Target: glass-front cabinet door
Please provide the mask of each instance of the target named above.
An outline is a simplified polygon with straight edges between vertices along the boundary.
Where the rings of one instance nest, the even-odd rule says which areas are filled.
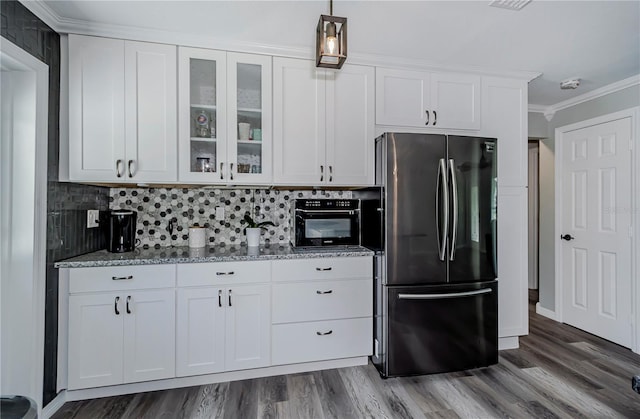
[[[179,181],[215,183],[227,183],[228,169],[227,155],[226,68],[226,52],[222,51],[180,47],[179,52]]]
[[[272,180],[271,155],[271,101],[272,95],[271,68],[271,57],[194,48],[180,47],[179,52],[179,181],[212,184],[269,184]]]
[[[272,177],[271,162],[271,106],[272,92],[271,57],[267,56],[233,53],[227,53],[228,99],[228,154],[233,181],[255,184],[271,182]]]

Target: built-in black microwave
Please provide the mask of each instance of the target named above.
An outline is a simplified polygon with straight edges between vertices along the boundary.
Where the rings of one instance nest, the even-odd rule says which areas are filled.
[[[292,243],[294,247],[348,246],[355,246],[360,245],[360,201],[356,199],[295,199],[292,206],[293,234]]]

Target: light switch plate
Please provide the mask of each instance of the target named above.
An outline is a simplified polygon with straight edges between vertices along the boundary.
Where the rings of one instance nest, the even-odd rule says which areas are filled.
[[[87,228],[94,228],[99,226],[99,210],[88,210],[87,213]]]

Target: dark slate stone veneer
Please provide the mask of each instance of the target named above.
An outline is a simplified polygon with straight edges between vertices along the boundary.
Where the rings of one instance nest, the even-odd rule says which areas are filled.
[[[17,45],[49,66],[48,162],[47,169],[47,232],[45,325],[44,385],[43,405],[48,404],[56,395],[57,363],[57,346],[58,330],[57,326],[58,270],[53,267],[54,262],[105,248],[105,243],[98,229],[85,229],[86,209],[108,210],[109,188],[58,182],[59,158],[60,69],[60,36],[20,3],[15,0],[0,0],[1,27],[1,36]]]

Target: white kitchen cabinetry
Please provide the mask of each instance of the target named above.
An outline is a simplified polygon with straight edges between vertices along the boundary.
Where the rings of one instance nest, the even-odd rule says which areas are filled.
[[[176,46],[75,35],[69,35],[69,181],[86,181],[127,183],[177,181],[177,162],[175,158],[177,143],[177,130],[176,107],[177,103]]]
[[[481,77],[476,75],[453,73],[440,73],[382,68],[376,68],[376,123],[380,125],[406,126],[424,128],[428,127],[437,128],[478,130],[481,128]]]
[[[68,386],[70,390],[169,378],[175,376],[175,269],[172,264],[146,267],[92,268],[71,269],[69,283],[69,301]]]
[[[497,138],[498,206],[498,229],[499,337],[504,338],[528,334],[528,299],[527,276],[528,268],[527,245],[528,226],[527,207],[527,122],[527,80],[519,80],[490,77],[483,77],[482,83],[483,117],[483,136]]]
[[[252,184],[269,183],[271,179],[272,142],[271,137],[271,57],[194,48],[179,47],[179,149],[179,180],[185,182],[216,184]]]
[[[271,286],[262,282],[270,282],[270,261],[248,261],[246,262],[228,262],[178,265],[177,328],[177,347],[176,370],[178,376],[187,376],[262,367],[271,365],[270,327],[271,323]]]
[[[373,297],[372,258],[368,256],[359,257],[304,259],[285,261],[274,261],[272,270],[274,283],[273,292],[272,359],[274,365],[278,365],[372,355],[372,327]]]
[[[274,62],[274,182],[287,185],[352,186],[369,185],[373,184],[374,98],[374,68],[347,64],[338,72],[316,69],[313,61],[275,57]]]

